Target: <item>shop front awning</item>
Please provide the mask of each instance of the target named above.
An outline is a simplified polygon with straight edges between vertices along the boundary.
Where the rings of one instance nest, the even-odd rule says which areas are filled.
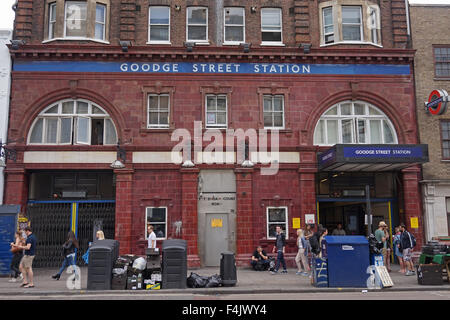
[[[353,144],[337,144],[323,152],[318,154],[318,167],[319,171],[339,171],[343,172],[354,171],[365,171],[369,172],[380,171],[395,171],[415,165],[428,162],[429,161],[428,152],[428,145],[424,144],[405,144],[399,145],[373,144],[369,145]]]

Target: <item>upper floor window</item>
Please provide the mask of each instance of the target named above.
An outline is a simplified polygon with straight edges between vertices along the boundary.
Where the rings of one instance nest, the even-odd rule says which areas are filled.
[[[188,7],[187,10],[187,41],[197,42],[208,42],[208,9],[204,7]]]
[[[444,46],[440,47],[435,47],[433,48],[434,52],[435,70],[435,76],[438,77],[446,78],[450,78],[450,46]]]
[[[450,160],[450,120],[442,120],[440,124],[441,124],[441,128],[442,146],[442,158],[446,160]]]
[[[262,44],[282,44],[282,12],[280,8],[262,8],[261,11],[261,26],[262,40]]]
[[[170,97],[169,94],[150,94],[148,97],[148,121],[147,128],[168,128],[169,126]]]
[[[335,42],[334,41],[334,29],[333,16],[332,7],[328,7],[323,9],[323,26],[324,30],[323,31],[324,37],[324,41],[326,44]]]
[[[245,42],[245,13],[244,8],[224,8],[224,34],[225,44],[237,44]]]
[[[49,39],[53,39],[55,36],[56,15],[56,3],[50,3],[49,6],[48,12],[49,20],[48,33],[48,37]]]
[[[321,16],[320,14],[321,32],[321,44],[324,45],[344,43],[352,43],[356,44],[367,43],[381,45],[380,36],[380,15],[378,5],[374,5],[370,4],[366,1],[360,1],[337,0],[325,2],[320,4]]]
[[[392,124],[386,115],[377,108],[367,103],[361,102],[356,102],[346,101],[333,106],[327,110],[321,117],[316,126],[314,134],[314,144],[319,145],[332,145],[341,143],[348,144],[393,144],[398,143],[396,133]]]
[[[363,41],[362,28],[362,15],[360,6],[342,6],[342,39],[345,41]]]
[[[227,95],[206,95],[206,128],[227,128]]]
[[[108,12],[109,0],[80,0],[76,1],[68,0],[59,0],[55,1],[47,0],[46,14],[45,37],[44,41],[53,40],[82,40],[107,41],[108,35]]]
[[[117,143],[117,135],[114,123],[104,109],[93,103],[85,100],[64,100],[50,106],[40,113],[34,122],[31,128],[28,139],[28,144],[44,144],[63,145],[70,144],[103,145],[113,145]]]
[[[106,5],[102,4],[96,4],[96,9],[95,30],[95,39],[100,40],[105,40],[106,22]]]
[[[75,1],[66,1],[65,6],[65,32],[64,37],[87,37],[87,2]]]
[[[149,11],[149,43],[170,43],[170,7],[160,6],[150,6]]]
[[[264,127],[266,129],[284,129],[284,95],[264,95],[263,100],[263,105],[264,111],[263,109]]]

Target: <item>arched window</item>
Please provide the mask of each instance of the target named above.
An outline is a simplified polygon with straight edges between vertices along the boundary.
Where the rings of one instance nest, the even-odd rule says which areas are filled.
[[[78,100],[63,100],[49,106],[40,113],[35,120],[31,128],[28,139],[28,144],[63,145],[77,144],[86,145],[113,145],[117,143],[117,135],[115,125],[106,111],[99,106],[89,101],[80,99]]]
[[[314,145],[321,145],[348,144],[394,144],[398,143],[396,132],[391,122],[385,114],[377,108],[367,103],[359,101],[355,102],[350,101],[346,101],[335,105],[328,109],[321,117],[316,126],[314,134]]]

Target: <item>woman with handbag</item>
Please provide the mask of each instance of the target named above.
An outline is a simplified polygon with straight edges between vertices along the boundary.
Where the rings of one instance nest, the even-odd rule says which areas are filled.
[[[25,245],[25,241],[23,237],[21,232],[17,231],[15,234],[15,242],[11,244],[11,250],[10,250],[13,254],[12,260],[10,266],[11,271],[13,272],[11,276],[12,276],[9,282],[16,282],[18,278],[22,281],[23,277],[20,271],[19,267],[21,260],[23,256],[23,250],[16,246],[21,246]]]
[[[77,240],[73,231],[69,231],[67,240],[63,245],[63,249],[64,259],[61,267],[58,273],[52,276],[53,279],[58,280],[59,280],[62,273],[69,265],[73,266],[75,274],[77,277],[76,270],[76,263],[75,265],[76,257],[75,259],[76,253],[75,249],[79,249],[79,245]]]

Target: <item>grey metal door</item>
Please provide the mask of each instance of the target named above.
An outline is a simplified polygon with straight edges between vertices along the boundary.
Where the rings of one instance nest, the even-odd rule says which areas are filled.
[[[219,213],[206,213],[205,244],[205,266],[219,266],[220,264],[221,253],[229,250],[228,245],[228,215]]]

